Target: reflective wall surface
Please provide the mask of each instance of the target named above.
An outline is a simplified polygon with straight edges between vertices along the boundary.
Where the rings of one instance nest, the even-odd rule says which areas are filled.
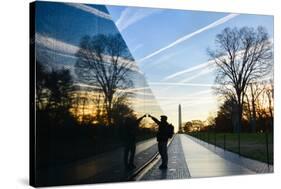
[[[150,119],[144,115],[148,113],[158,117],[162,114],[162,110],[157,103],[148,85],[143,73],[139,69],[126,44],[111,18],[105,6],[47,2],[35,2],[35,53],[36,109],[36,183],[40,186],[84,183],[107,182],[127,180],[130,174],[149,160],[156,152],[155,126]]]

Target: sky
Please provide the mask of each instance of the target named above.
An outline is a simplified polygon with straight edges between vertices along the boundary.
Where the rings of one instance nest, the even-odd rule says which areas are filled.
[[[177,125],[178,115],[178,104],[182,104],[182,118],[183,122],[190,120],[197,119],[205,120],[210,115],[215,115],[218,108],[217,98],[213,93],[212,86],[214,86],[215,72],[214,67],[209,65],[210,59],[207,53],[207,48],[211,49],[215,47],[215,36],[227,27],[256,27],[261,26],[265,27],[271,39],[273,36],[273,16],[228,13],[210,12],[181,10],[165,9],[158,9],[135,7],[106,6],[116,25],[130,49],[132,54],[141,70],[145,75],[154,95],[164,112],[169,118],[171,122]]]
[[[70,70],[71,74],[72,74],[75,85],[80,86],[82,90],[92,88],[90,89],[98,88],[92,84],[81,81],[75,73],[75,64],[77,61],[76,53],[79,49],[79,44],[84,35],[95,36],[99,34],[110,35],[119,34],[119,31],[106,8],[106,6],[71,3],[40,2],[36,2],[36,22],[35,27],[36,33],[35,37],[36,51],[36,59],[42,64],[49,69],[60,69],[64,68]],[[134,84],[133,88],[129,88],[124,92],[131,92],[135,95],[128,100],[128,104],[134,109],[137,116],[141,116],[145,113],[149,113],[158,117],[164,113],[161,109],[149,87],[143,73],[134,61],[131,61],[131,69],[132,73],[130,77]],[[85,111],[94,114],[94,106],[88,105]],[[93,91],[89,96],[97,96],[97,92]],[[108,59],[107,54],[103,57]],[[120,57],[119,62],[123,61]]]
[[[273,16],[210,12],[132,7],[91,5],[87,4],[59,3],[48,2],[37,2],[36,7],[36,56],[40,61],[51,63],[50,67],[64,67],[70,69],[74,76],[74,66],[77,59],[75,54],[79,48],[79,42],[84,35],[110,34],[121,33],[134,59],[137,67],[135,87],[134,91],[138,99],[134,100],[135,108],[142,113],[149,113],[158,116],[162,113],[168,115],[168,121],[178,126],[178,105],[182,104],[182,122],[190,120],[199,119],[205,120],[209,115],[214,115],[218,109],[217,97],[213,95],[212,86],[214,86],[214,67],[209,64],[210,60],[207,53],[207,48],[214,48],[215,36],[226,27],[241,27],[245,26],[252,27],[262,26],[266,28],[271,38],[273,38]]]

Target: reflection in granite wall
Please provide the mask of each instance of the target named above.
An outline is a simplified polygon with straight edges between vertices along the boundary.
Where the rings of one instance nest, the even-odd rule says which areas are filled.
[[[43,2],[35,2],[35,30],[36,72],[35,76],[36,88],[36,186],[42,186],[87,183],[122,181],[127,180],[130,175],[148,161],[157,152],[155,136],[156,126],[144,115],[148,113],[158,117],[162,114],[162,110],[157,103],[146,81],[144,75],[138,67],[127,46],[111,18],[105,6],[65,3]]]

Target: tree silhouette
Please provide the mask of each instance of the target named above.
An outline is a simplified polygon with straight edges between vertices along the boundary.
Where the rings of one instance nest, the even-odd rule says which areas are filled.
[[[221,33],[216,36],[215,44],[216,44],[215,50],[208,50],[210,58],[214,61],[217,68],[216,83],[224,87],[234,95],[236,103],[235,110],[237,113],[235,118],[236,120],[235,131],[240,132],[242,121],[243,106],[245,94],[249,83],[266,75],[270,72],[272,64],[272,46],[267,33],[263,27],[254,28],[244,27],[240,29],[234,28],[225,28]]]
[[[134,110],[128,105],[129,103],[127,101],[127,94],[122,95],[124,96],[120,96],[114,100],[116,101],[113,102],[112,113],[112,117],[115,122],[120,124],[121,123],[123,118],[126,117],[134,115]]]
[[[271,125],[273,125],[273,107],[274,91],[274,84],[272,78],[269,82],[269,85],[265,85],[265,91],[267,95],[268,101],[268,106],[271,119]]]
[[[50,72],[41,62],[37,62],[36,65],[36,107],[40,110],[49,110],[58,109],[63,107],[66,109],[70,108],[71,102],[70,93],[73,89],[73,82],[72,77],[69,70],[63,68],[63,69],[58,70],[52,69]]]
[[[104,107],[106,111],[109,126],[112,122],[112,114],[113,104],[118,95],[123,90],[133,86],[133,82],[130,78],[130,74],[132,70],[133,66],[132,62],[133,60],[127,47],[120,34],[115,35],[99,35],[92,37],[86,36],[82,38],[80,44],[80,48],[76,55],[78,59],[75,66],[75,71],[79,79],[87,83],[98,87],[102,91],[104,102]]]
[[[246,101],[248,108],[250,120],[251,131],[254,132],[256,132],[256,128],[257,112],[256,104],[259,97],[263,91],[264,90],[261,85],[261,83],[253,82],[254,83],[249,83],[249,87],[248,87],[249,92],[245,94]]]
[[[192,132],[192,123],[193,122],[189,121],[185,123],[184,124],[183,128],[184,132]]]
[[[69,70],[63,69],[59,70],[55,70],[53,69],[48,75],[46,82],[46,87],[48,90],[48,108],[51,109],[57,109],[63,107],[67,109],[69,108],[71,104],[70,91],[72,90],[73,82]]]
[[[274,109],[273,105],[274,95],[274,84],[272,79],[271,79],[268,81],[263,82],[264,95],[266,96],[267,100],[268,111],[269,117],[268,115],[270,123],[269,124],[270,128],[267,128],[272,130],[273,128]]]
[[[46,89],[46,83],[47,75],[46,70],[42,64],[38,61],[36,63],[36,108],[37,110],[41,110],[45,108],[45,104],[44,102],[46,98],[45,87]]]
[[[219,131],[235,131],[235,121],[237,120],[233,119],[237,113],[236,111],[235,113],[235,108],[236,102],[234,98],[227,98],[219,108],[219,110],[215,119],[216,125],[216,130]]]

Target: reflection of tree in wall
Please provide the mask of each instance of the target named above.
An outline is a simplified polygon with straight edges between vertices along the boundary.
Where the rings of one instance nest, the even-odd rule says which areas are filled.
[[[120,134],[120,127],[107,127],[105,121],[108,120],[104,103],[105,103],[104,92],[101,88],[96,89],[91,86],[87,87],[73,84],[74,79],[71,74],[70,70],[64,68],[60,69],[50,68],[53,62],[50,58],[36,63],[36,148],[37,166],[43,169],[47,167],[53,167],[102,153],[116,148],[122,146],[122,137]],[[129,70],[130,66],[127,59],[123,60],[125,56],[116,58],[113,54],[117,55],[118,47],[111,56],[109,56],[111,50],[107,49],[102,55],[106,57],[109,62],[102,65],[98,65],[102,72],[106,70],[106,77],[102,78],[112,82],[108,82],[102,87],[111,92],[108,96],[112,96],[110,103],[111,103],[110,116],[116,125],[121,126],[124,116],[134,114],[133,110],[129,105],[129,98],[130,94],[121,90],[132,86],[130,79],[126,80],[130,72]],[[154,136],[152,129],[140,128],[138,133],[137,140],[143,140]],[[75,72],[83,74],[83,70],[77,67]],[[110,66],[112,61],[115,66]],[[110,46],[115,46],[108,42]],[[119,69],[119,65],[124,66]],[[126,70],[123,69],[127,64]],[[122,62],[118,63],[121,58]]]
[[[86,36],[81,39],[80,45],[80,49],[76,55],[78,59],[75,66],[75,71],[78,77],[81,81],[91,85],[97,86],[100,90],[102,95],[103,101],[103,108],[105,109],[107,117],[107,123],[112,125],[113,121],[113,110],[115,110],[117,106],[121,107],[120,103],[123,102],[127,95],[121,91],[133,86],[132,79],[131,81],[130,76],[132,65],[132,58],[125,43],[122,38],[118,33],[117,35],[99,35],[92,37]]]
[[[37,112],[48,112],[48,115],[52,117],[52,120],[57,123],[52,123],[55,125],[60,125],[61,120],[67,115],[70,114],[69,109],[72,103],[71,97],[71,93],[73,89],[73,82],[69,70],[64,69],[58,70],[54,70],[48,71],[41,63],[37,62],[36,65],[36,108]]]
[[[66,145],[66,135],[71,133],[67,132],[69,129],[74,127],[76,123],[75,119],[69,110],[72,105],[72,101],[71,94],[73,90],[73,83],[71,75],[69,71],[65,69],[55,70],[56,69],[49,70],[44,66],[46,62],[42,63],[36,61],[36,151],[38,160],[37,162],[39,167],[48,166],[58,160],[57,156],[63,156],[62,153],[66,152],[62,150],[65,149],[64,143]],[[59,153],[61,150],[61,154]]]
[[[250,86],[250,84],[260,79],[265,76],[271,71],[272,63],[272,46],[267,33],[263,27],[254,28],[244,27],[242,28],[225,28],[221,33],[217,35],[215,40],[216,46],[214,50],[209,50],[209,55],[214,61],[217,68],[216,83],[220,85],[218,91],[229,97],[234,97],[235,102],[233,108],[233,114],[234,132],[240,132],[242,124],[242,119],[245,99],[245,95]]]

